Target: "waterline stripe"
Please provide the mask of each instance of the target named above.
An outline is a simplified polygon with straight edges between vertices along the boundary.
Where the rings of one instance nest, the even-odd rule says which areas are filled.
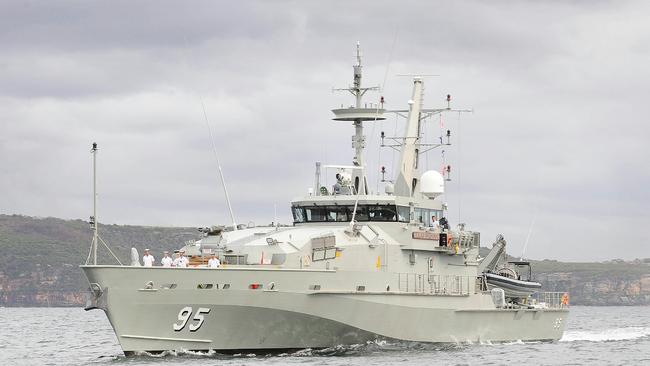
[[[121,335],[119,336],[124,338],[145,339],[149,340],[170,341],[188,342],[207,343],[212,343],[212,341],[211,340],[199,339],[192,339],[176,338],[154,337],[150,336],[128,335]]]

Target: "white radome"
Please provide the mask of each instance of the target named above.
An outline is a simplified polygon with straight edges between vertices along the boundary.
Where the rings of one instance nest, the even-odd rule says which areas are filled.
[[[423,195],[431,199],[433,199],[440,195],[444,193],[444,177],[437,171],[433,170],[429,170],[422,174],[420,182],[420,190]]]
[[[388,195],[393,195],[394,193],[394,185],[391,183],[390,183],[385,186],[385,193]]]

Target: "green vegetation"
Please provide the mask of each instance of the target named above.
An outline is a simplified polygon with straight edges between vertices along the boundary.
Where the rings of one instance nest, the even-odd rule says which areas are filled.
[[[88,286],[78,266],[86,262],[92,237],[92,231],[88,223],[81,220],[63,220],[55,218],[37,218],[18,215],[0,215],[0,247],[2,251],[0,258],[0,305],[12,302],[6,298],[11,297],[9,292],[25,292],[29,289],[55,292],[60,291],[78,292]],[[135,247],[141,252],[147,246],[160,258],[163,250],[173,250],[182,246],[186,241],[199,238],[199,233],[193,228],[172,228],[108,225],[99,225],[99,234],[123,263],[130,263],[130,248]],[[101,244],[98,250],[98,263],[117,263]]]

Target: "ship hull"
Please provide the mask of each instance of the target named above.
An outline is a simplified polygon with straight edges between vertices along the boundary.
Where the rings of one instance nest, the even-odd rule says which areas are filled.
[[[349,274],[332,271],[285,271],[180,269],[104,266],[82,266],[84,272],[95,289],[87,308],[104,309],[125,354],[141,351],[190,350],[212,350],[232,352],[239,350],[276,350],[331,347],[339,345],[360,344],[377,339],[393,339],[406,341],[443,343],[530,340],[552,341],[561,338],[568,309],[497,309],[491,302],[489,294],[473,293],[466,296],[432,296],[419,293],[332,291],[307,291],[309,284],[318,281],[325,288],[340,285],[350,278]],[[199,288],[207,283],[212,284],[212,288]],[[171,284],[177,285],[172,289],[161,288]],[[379,282],[388,279],[376,274]],[[261,284],[263,288],[250,288],[254,284]]]

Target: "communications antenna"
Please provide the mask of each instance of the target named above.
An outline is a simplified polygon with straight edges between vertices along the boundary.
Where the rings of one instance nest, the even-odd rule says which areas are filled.
[[[220,162],[219,155],[218,155],[212,130],[207,114],[204,101],[202,96],[199,92],[198,96],[199,102],[200,102],[205,122],[208,130],[209,136],[219,175],[222,185],[227,206],[230,216],[233,230],[238,230],[238,226],[236,222],[232,206],[226,185],[224,174]],[[189,47],[187,39],[183,36],[184,40],[187,59],[193,69],[196,69],[193,60],[189,51]]]
[[[445,134],[439,137],[439,142],[435,143],[428,143],[422,142],[424,137],[421,126],[426,120],[447,112],[468,113],[473,113],[473,109],[455,109],[451,107],[451,95],[447,93],[446,98],[447,106],[442,108],[420,108],[417,127],[411,136],[406,135],[402,136],[386,136],[384,131],[380,131],[380,148],[390,148],[400,153],[404,146],[408,144],[415,146],[415,157],[416,161],[421,156],[434,149],[451,145],[451,130],[447,129]],[[397,116],[408,120],[410,109],[403,110],[387,110],[386,113],[393,113]],[[441,173],[447,182],[451,180],[451,166],[445,163]],[[388,182],[392,183],[393,181],[385,178],[386,170],[382,165],[381,170],[382,177],[381,182]],[[421,76],[415,76],[413,81],[421,83]],[[409,105],[411,106],[416,102],[413,100],[409,100]],[[410,74],[401,74],[397,76],[413,76]],[[423,76],[438,76],[431,74]],[[444,162],[444,149],[442,154]]]
[[[100,241],[121,266],[121,262],[99,235],[98,229],[97,202],[97,189],[96,178],[97,156],[98,150],[97,143],[93,142],[91,150],[91,154],[93,155],[93,214],[90,218],[89,222],[90,226],[93,230],[93,239],[92,239],[90,251],[85,264],[88,265],[92,255],[92,264],[97,266],[97,248]]]

